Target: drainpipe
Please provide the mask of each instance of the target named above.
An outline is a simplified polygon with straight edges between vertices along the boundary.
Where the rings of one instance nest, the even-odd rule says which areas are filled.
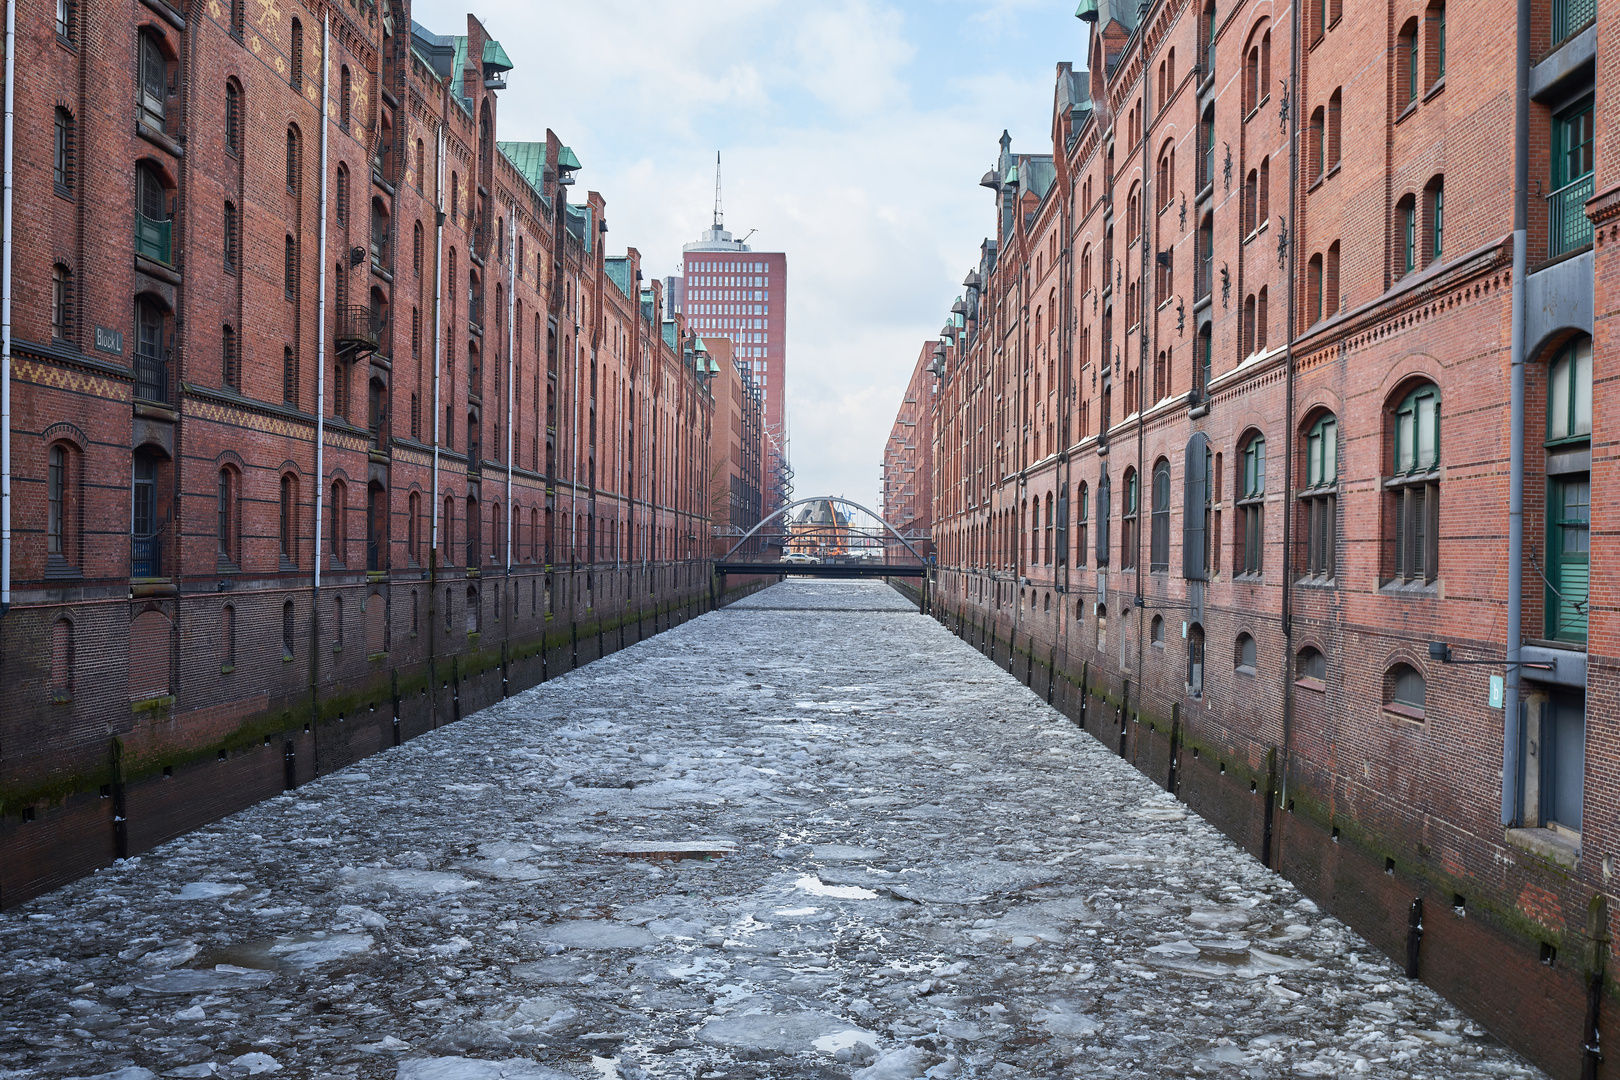
[[[1290,332],[1286,360],[1285,407],[1289,449],[1284,458],[1283,565],[1284,569],[1281,618],[1285,649],[1283,672],[1282,775],[1280,802],[1286,808],[1291,770],[1291,744],[1294,698],[1292,631],[1292,553],[1294,516],[1289,502],[1293,497],[1294,439],[1296,435],[1295,373],[1292,344],[1294,334]],[[1295,216],[1293,235],[1287,254],[1287,317],[1291,327],[1296,319],[1295,288],[1297,238],[1300,233],[1300,203],[1297,192],[1298,158],[1298,59],[1301,47],[1301,29],[1296,10],[1291,29],[1289,97],[1289,205]]]
[[[439,492],[441,437],[441,411],[440,406],[442,330],[442,267],[444,212],[443,199],[446,134],[442,125],[438,129],[435,217],[434,285],[432,323],[433,357],[432,380],[432,444],[430,530],[429,560],[433,579],[436,583],[439,543]]]
[[[11,421],[13,207],[14,171],[13,167],[15,88],[15,29],[17,0],[10,0],[6,6],[3,179],[3,191],[0,195],[0,212],[3,216],[3,236],[0,240],[0,367],[0,466],[0,618],[8,612],[11,602],[11,519],[12,515],[11,484],[12,474]]]
[[[1530,0],[1518,0],[1514,136],[1515,141],[1511,313],[1510,467],[1507,624],[1504,708],[1504,759],[1501,822],[1507,828],[1521,823],[1519,750],[1521,739],[1519,705],[1522,599],[1525,384],[1525,341],[1528,168],[1528,96]]]
[[[322,553],[322,517],[324,477],[324,399],[326,344],[326,279],[328,212],[328,88],[330,64],[329,12],[323,18],[320,166],[318,256],[317,343],[316,450],[314,506],[314,541],[312,603],[317,600],[321,583]],[[312,669],[317,662],[318,650],[312,649]],[[312,612],[312,627],[319,621]]]
[[[512,564],[513,492],[513,457],[515,418],[513,414],[515,365],[514,347],[515,333],[515,288],[517,207],[515,202],[511,206],[508,249],[509,265],[508,306],[506,319],[508,327],[507,351],[508,355],[508,372],[506,392],[506,512],[505,569],[509,578]]]

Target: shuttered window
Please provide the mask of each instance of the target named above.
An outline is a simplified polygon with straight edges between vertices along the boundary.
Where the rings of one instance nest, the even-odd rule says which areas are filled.
[[[1589,473],[1550,478],[1549,486],[1547,553],[1549,593],[1545,607],[1548,639],[1583,642],[1587,639],[1589,576],[1590,491]]]
[[[1434,384],[1426,384],[1410,392],[1395,411],[1392,456],[1395,474],[1386,482],[1387,512],[1392,519],[1386,533],[1394,542],[1388,577],[1396,583],[1428,584],[1437,578],[1439,491],[1439,393]]]
[[[1183,577],[1189,580],[1207,580],[1209,575],[1207,539],[1210,498],[1209,485],[1209,467],[1210,455],[1206,438],[1203,433],[1195,433],[1187,445],[1184,468],[1183,539]]]

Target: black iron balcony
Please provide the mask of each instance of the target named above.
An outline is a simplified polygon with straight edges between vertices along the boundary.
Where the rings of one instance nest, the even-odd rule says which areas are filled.
[[[161,532],[147,536],[131,535],[131,578],[155,578],[163,576],[163,540]]]
[[[166,404],[170,402],[169,387],[169,380],[166,360],[160,356],[153,356],[137,353],[135,359],[135,397],[142,400]]]
[[[356,354],[368,354],[378,351],[384,322],[380,314],[363,305],[349,305],[338,308],[336,312],[336,347],[339,352],[352,352]]]
[[[1584,211],[1585,204],[1593,194],[1594,174],[1588,173],[1548,195],[1548,258],[1554,258],[1593,244],[1593,224]]]

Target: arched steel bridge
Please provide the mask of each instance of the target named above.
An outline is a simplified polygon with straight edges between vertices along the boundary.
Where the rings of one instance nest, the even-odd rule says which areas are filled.
[[[926,538],[904,536],[891,524],[867,507],[842,497],[825,496],[796,500],[785,505],[763,519],[740,537],[716,564],[716,572],[722,575],[776,575],[783,574],[832,578],[906,577],[926,578],[929,567],[928,560],[913,543]],[[909,556],[894,561],[886,550],[882,560],[854,558],[834,562],[770,561],[746,561],[734,559],[738,551],[769,524],[780,519],[797,507],[822,503],[834,503],[859,510],[878,521],[887,535],[904,547]]]

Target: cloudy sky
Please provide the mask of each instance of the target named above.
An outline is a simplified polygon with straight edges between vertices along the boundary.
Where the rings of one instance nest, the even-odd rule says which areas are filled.
[[[725,224],[738,236],[757,228],[751,246],[788,254],[787,401],[797,496],[838,494],[875,507],[882,448],[923,340],[937,334],[985,235],[994,228],[991,195],[976,183],[994,159],[1001,130],[1010,130],[1016,148],[1047,152],[1054,69],[1058,61],[1084,62],[1084,31],[1071,0],[502,0],[474,10],[516,64],[501,99],[501,138],[539,140],[550,126],[583,160],[580,187],[601,191],[607,201],[610,252],[635,245],[650,277],[675,271],[683,242],[697,240],[712,214],[714,151],[723,152]],[[414,0],[414,17],[437,34],[464,34],[468,0]]]

